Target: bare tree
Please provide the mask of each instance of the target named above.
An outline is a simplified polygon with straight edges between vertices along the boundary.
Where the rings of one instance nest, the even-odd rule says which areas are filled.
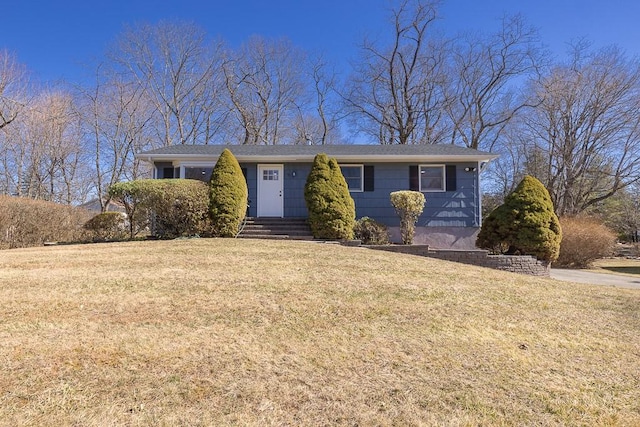
[[[124,81],[121,75],[101,65],[97,67],[95,84],[89,88],[81,89],[79,96],[80,100],[78,113],[82,121],[87,143],[86,150],[93,159],[92,186],[99,198],[101,210],[105,210],[109,203],[108,188],[115,183],[125,179],[134,179],[141,174],[139,162],[134,158],[134,154],[153,146],[148,126],[154,115],[154,110],[142,87],[135,82]]]
[[[304,71],[306,55],[292,45],[290,41],[284,39],[272,41],[257,36],[252,38],[236,52],[229,52],[224,68],[226,86],[236,124],[244,132],[239,142],[243,144],[277,144],[293,142],[293,124],[300,108],[304,109],[307,102],[305,98]]]
[[[447,102],[446,95],[447,77],[445,68],[448,43],[432,34],[432,27],[437,17],[436,2],[417,0],[402,0],[397,9],[392,10],[393,26],[393,40],[390,46],[383,46],[367,40],[362,46],[363,58],[350,79],[345,98],[347,107],[358,130],[369,135],[383,144],[394,144],[439,143],[447,133],[447,126],[444,122],[444,108]]]
[[[80,181],[87,175],[82,173],[85,163],[79,124],[72,98],[68,93],[60,91],[47,91],[42,93],[32,101],[29,109],[24,111],[6,131],[6,150],[3,157],[5,191],[15,195],[47,200],[69,204],[83,201],[83,186]]]
[[[529,168],[537,175],[550,191],[558,214],[576,214],[613,195],[621,189],[640,180],[640,61],[628,60],[620,50],[614,47],[592,52],[584,44],[577,45],[570,61],[565,65],[556,66],[534,86],[535,96],[541,99],[542,103],[525,117],[526,126],[521,134],[525,144],[529,165],[535,160],[535,168]]]
[[[26,97],[27,73],[25,67],[17,62],[14,56],[10,54],[7,50],[0,50],[0,130],[15,120],[24,108],[27,102]]]
[[[527,27],[520,16],[504,18],[499,32],[489,37],[473,34],[462,37],[454,44],[449,73],[453,78],[449,87],[449,94],[451,102],[447,104],[447,112],[453,127],[450,143],[491,151],[509,122],[523,109],[537,105],[538,99],[524,96],[513,88],[525,82],[527,78],[536,76],[545,61],[545,52],[541,49],[536,30]]]
[[[341,139],[339,129],[339,116],[335,108],[337,105],[336,92],[337,78],[336,73],[330,70],[326,60],[319,56],[314,59],[310,64],[311,76],[313,84],[313,94],[315,109],[317,114],[316,119],[311,119],[312,123],[317,123],[316,132],[311,133],[313,142],[319,144],[338,143]]]
[[[155,104],[157,119],[155,126],[158,140],[164,145],[201,143],[206,144],[212,141],[222,118],[215,116],[222,110],[215,107],[219,105],[222,79],[219,73],[222,47],[219,43],[212,45],[207,42],[204,31],[194,24],[178,22],[162,22],[156,25],[142,24],[131,28],[122,35],[112,57],[144,91],[146,95]]]
[[[303,99],[303,105],[296,104],[297,114],[293,122],[294,133],[292,143],[297,144],[311,144],[315,145],[336,144],[342,142],[342,136],[339,128],[340,114],[338,104],[339,96],[336,89],[337,74],[329,68],[328,62],[321,56],[316,56],[305,64],[306,71],[304,76],[308,94]]]

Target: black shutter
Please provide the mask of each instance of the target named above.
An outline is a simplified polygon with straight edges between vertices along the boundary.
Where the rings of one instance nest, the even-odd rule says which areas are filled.
[[[163,178],[166,179],[170,179],[174,178],[174,168],[172,167],[165,167],[167,168],[163,168]]]
[[[412,191],[419,191],[419,166],[415,165],[411,165],[413,166],[409,166],[409,189]]]
[[[245,181],[247,181],[248,169],[245,167],[241,167],[241,169],[245,179]]]
[[[445,169],[446,177],[446,191],[454,191],[456,190],[457,182],[456,165],[446,165],[446,171]]]
[[[364,191],[367,192],[374,191],[374,166],[370,165],[365,165],[364,168]]]

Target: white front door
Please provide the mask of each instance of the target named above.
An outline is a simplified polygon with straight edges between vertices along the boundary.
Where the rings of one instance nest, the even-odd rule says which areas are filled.
[[[258,194],[257,201],[257,217],[283,217],[283,165],[258,165],[258,181],[257,190]]]

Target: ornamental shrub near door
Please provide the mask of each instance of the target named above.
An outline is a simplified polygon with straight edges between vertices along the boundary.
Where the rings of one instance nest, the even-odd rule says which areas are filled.
[[[237,160],[230,150],[224,149],[213,169],[209,185],[209,214],[213,235],[220,237],[234,237],[238,234],[241,225],[246,215],[248,199],[248,191],[246,181],[241,168]]]
[[[347,184],[336,160],[328,158],[327,154],[321,153],[314,158],[313,166],[307,178],[304,194],[309,216],[309,223],[313,236],[320,239],[352,239],[355,222],[355,204],[349,192]]]
[[[490,213],[484,221],[476,242],[478,247],[508,254],[532,255],[541,260],[552,262],[558,258],[562,236],[560,223],[555,213],[553,203],[547,190],[538,179],[526,175],[513,192],[506,197],[503,204]]]

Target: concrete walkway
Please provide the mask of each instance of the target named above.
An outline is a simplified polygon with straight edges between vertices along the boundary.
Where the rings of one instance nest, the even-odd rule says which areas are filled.
[[[593,272],[581,270],[563,269],[551,268],[550,276],[554,279],[573,282],[599,285],[612,286],[635,289],[640,289],[640,277]]]

